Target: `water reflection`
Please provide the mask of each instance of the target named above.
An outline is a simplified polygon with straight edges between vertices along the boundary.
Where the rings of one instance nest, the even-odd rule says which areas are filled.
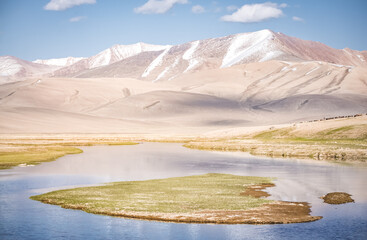
[[[237,239],[324,238],[344,238],[365,239],[367,232],[367,214],[366,209],[367,197],[364,184],[367,180],[367,170],[321,162],[292,160],[267,159],[249,156],[245,153],[226,153],[210,152],[186,149],[179,144],[144,143],[140,145],[130,146],[107,146],[83,147],[84,154],[66,156],[56,161],[26,168],[17,168],[0,172],[0,239],[73,239],[77,238],[110,239]],[[273,199],[292,201],[307,201],[312,203],[313,215],[323,215],[324,219],[313,223],[282,225],[255,226],[247,225],[211,225],[166,223],[124,219],[89,214],[81,211],[70,210],[29,200],[29,196],[62,188],[81,185],[100,184],[104,182],[127,180],[139,180],[200,174],[214,172],[246,175],[276,177],[276,187],[267,189]],[[325,205],[319,197],[331,191],[344,191],[352,194],[357,203],[338,206]]]

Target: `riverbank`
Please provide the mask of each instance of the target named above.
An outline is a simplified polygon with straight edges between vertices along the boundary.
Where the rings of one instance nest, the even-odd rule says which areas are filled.
[[[102,139],[90,138],[86,139],[82,138],[39,138],[35,137],[21,138],[12,136],[11,138],[0,138],[0,169],[8,169],[17,166],[23,166],[36,165],[45,162],[53,161],[60,157],[70,154],[78,154],[84,152],[80,149],[76,146],[107,145],[133,145],[138,143],[127,141],[123,141],[119,139]]]
[[[290,202],[274,201],[263,198],[266,194],[260,190],[264,188],[273,186],[270,178],[237,176],[228,174],[212,174],[152,180],[127,182],[118,182],[100,186],[79,188],[56,191],[36,196],[32,196],[31,199],[50,204],[59,205],[64,208],[76,209],[96,214],[101,214],[121,217],[163,221],[193,223],[240,224],[269,224],[294,223],[314,221],[322,218],[317,216],[310,216],[310,205],[303,202]]]
[[[0,134],[0,169],[5,169],[20,165],[23,166],[36,164],[47,161],[51,161],[67,154],[73,154],[83,152],[76,146],[109,145],[131,145],[140,142],[169,142],[184,143],[184,147],[203,150],[230,151],[242,151],[261,156],[289,158],[298,158],[322,160],[344,163],[360,164],[365,165],[367,161],[367,115],[357,117],[325,120],[269,126],[261,126],[238,128],[217,131],[199,135],[129,134],[84,134],[80,133],[70,134]]]
[[[237,133],[232,132],[226,133],[220,132],[216,133],[217,137],[206,137],[185,144],[184,146],[189,148],[205,150],[234,151],[241,151],[248,152],[254,155],[274,157],[299,158],[322,160],[351,163],[367,163],[367,116],[360,116],[355,118],[337,119],[312,122],[307,122],[278,127],[270,126],[265,130],[259,130],[255,128],[251,130],[246,130],[242,135],[240,128]]]

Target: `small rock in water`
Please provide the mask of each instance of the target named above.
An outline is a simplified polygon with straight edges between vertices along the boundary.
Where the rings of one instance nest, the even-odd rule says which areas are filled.
[[[331,192],[333,193],[329,193],[322,197],[321,197],[324,201],[325,203],[332,204],[342,204],[350,202],[354,202],[354,200],[352,199],[350,194],[343,192]]]

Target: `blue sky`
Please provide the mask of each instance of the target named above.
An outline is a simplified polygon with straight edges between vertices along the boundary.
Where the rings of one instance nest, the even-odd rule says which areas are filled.
[[[358,50],[367,50],[367,0],[289,0],[279,1],[223,0],[210,1],[200,0],[0,0],[0,55],[10,55],[29,60],[55,58],[71,56],[80,57],[93,55],[115,44],[130,44],[138,42],[143,42],[155,44],[177,44],[200,39],[224,36],[236,33],[257,31],[263,29],[268,29],[304,39],[318,41],[338,49],[347,47]]]

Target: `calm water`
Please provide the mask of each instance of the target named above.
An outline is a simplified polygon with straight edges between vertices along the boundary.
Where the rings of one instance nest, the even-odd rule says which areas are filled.
[[[230,153],[210,152],[186,149],[179,144],[145,143],[133,146],[106,146],[84,147],[84,154],[65,156],[53,162],[41,164],[37,166],[0,171],[0,239],[198,239],[367,239],[367,170],[314,161],[284,160],[254,157],[244,153]],[[294,201],[306,201],[312,203],[312,214],[324,216],[322,220],[309,223],[278,225],[221,225],[199,224],[182,224],[135,220],[90,214],[80,211],[66,209],[29,200],[30,196],[58,189],[84,185],[100,184],[106,182],[126,180],[139,180],[209,173],[209,172],[228,173],[243,175],[266,176],[277,177],[276,187],[268,189],[274,199]],[[319,197],[332,191],[343,191],[352,194],[356,202],[342,205],[326,205]]]

